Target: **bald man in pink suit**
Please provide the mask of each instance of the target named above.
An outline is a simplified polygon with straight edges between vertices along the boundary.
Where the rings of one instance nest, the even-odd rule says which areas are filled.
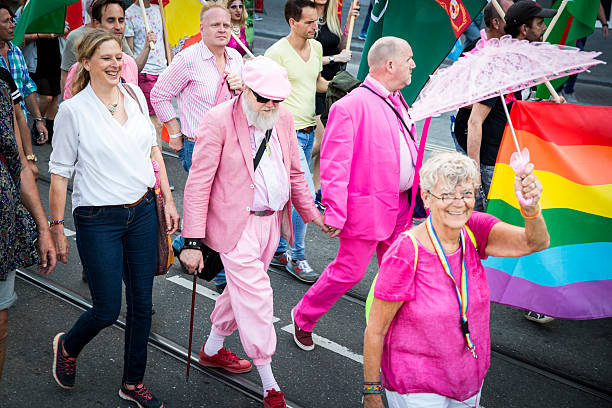
[[[362,279],[372,256],[376,250],[379,265],[384,254],[399,233],[411,225],[412,220],[409,216],[412,183],[417,155],[415,127],[410,118],[407,105],[399,91],[410,83],[412,70],[415,66],[409,44],[404,40],[393,37],[383,37],[373,44],[368,54],[370,73],[362,85],[332,105],[321,148],[321,174],[323,203],[326,207],[324,215],[325,223],[340,241],[337,257],[327,268],[292,311],[294,326],[294,340],[299,347],[308,351],[313,349],[312,331],[320,317],[344,294]],[[425,216],[421,202],[416,211],[417,216]]]
[[[200,353],[200,363],[206,366],[222,368],[233,373],[243,373],[251,370],[251,364],[223,348],[224,338],[238,328],[243,347],[259,371],[263,385],[264,407],[285,407],[284,397],[272,373],[271,361],[276,345],[276,336],[273,324],[273,296],[267,270],[281,235],[288,241],[292,241],[291,205],[295,207],[304,221],[312,221],[326,231],[322,216],[314,204],[300,165],[299,147],[291,113],[278,104],[289,95],[291,87],[285,69],[267,57],[257,57],[246,63],[243,72],[243,79],[247,89],[239,97],[216,106],[205,114],[197,131],[192,165],[185,188],[184,201],[190,205],[185,206],[182,232],[185,239],[185,248],[179,256],[190,273],[202,267],[202,254],[198,249],[202,242],[219,253],[225,268],[227,287],[217,300],[211,317],[212,327],[210,334]],[[254,158],[262,145],[260,162],[254,171]]]

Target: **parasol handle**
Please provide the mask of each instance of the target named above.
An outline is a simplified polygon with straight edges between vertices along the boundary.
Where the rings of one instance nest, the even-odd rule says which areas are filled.
[[[170,64],[172,60],[173,56],[171,51],[168,37],[167,28],[163,6],[163,0],[162,3],[160,7],[162,26],[164,39],[164,43],[167,61],[168,64]]]
[[[139,3],[145,25],[145,29],[146,31],[145,35],[149,33],[151,31],[146,11],[143,0],[139,0]],[[155,50],[155,43],[151,40],[150,45],[151,50]],[[162,3],[162,8],[163,6],[163,1]]]
[[[196,291],[197,279],[197,275],[198,271],[196,270],[193,277],[192,297],[190,317],[190,324],[189,337],[187,357],[186,383],[189,379],[190,365],[191,361],[192,339],[193,332],[194,314],[195,299]]]
[[[351,42],[354,28],[355,17],[356,16],[353,15],[349,16],[349,26],[346,45],[345,50],[350,51]],[[359,0],[354,0],[353,3],[353,11],[359,4]]]
[[[231,36],[235,39],[238,44],[251,58],[255,58],[255,56],[249,49],[235,33],[231,30],[230,31]]]
[[[500,97],[502,100],[502,105],[507,118],[508,122],[516,149],[518,153],[519,158],[522,158],[519,145],[518,142],[513,125],[511,120],[510,115],[505,102],[505,98],[503,93],[500,89]]]

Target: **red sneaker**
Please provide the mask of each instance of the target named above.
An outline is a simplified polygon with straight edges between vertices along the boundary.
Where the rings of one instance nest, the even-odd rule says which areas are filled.
[[[314,349],[314,342],[312,338],[312,332],[307,331],[300,329],[298,325],[295,322],[294,313],[294,309],[291,312],[292,321],[294,330],[293,335],[294,340],[297,346],[306,351],[310,351]]]
[[[204,346],[203,344],[199,357],[199,363],[204,366],[209,367],[221,368],[232,373],[245,373],[251,371],[252,365],[250,361],[238,358],[234,353],[229,352],[223,347],[214,356],[208,356],[204,351]]]
[[[287,406],[284,397],[284,393],[275,389],[268,390],[267,396],[263,400],[264,404],[264,408],[287,408]]]

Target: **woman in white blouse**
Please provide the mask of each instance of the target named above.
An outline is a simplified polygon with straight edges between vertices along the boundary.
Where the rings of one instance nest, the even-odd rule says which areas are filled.
[[[63,221],[68,181],[74,176],[72,202],[77,245],[92,297],[93,307],[81,315],[69,332],[58,334],[54,340],[54,377],[62,388],[71,388],[74,384],[77,355],[104,328],[115,323],[121,309],[122,279],[125,284],[127,309],[123,379],[119,393],[122,398],[137,402],[142,407],[162,407],[163,403],[152,395],[142,383],[146,367],[147,347],[152,311],[152,290],[157,258],[158,226],[153,191],[155,177],[150,158],[154,158],[161,166],[160,177],[169,234],[178,228],[179,217],[172,198],[160,149],[157,145],[155,128],[143,111],[147,106],[144,96],[138,87],[120,82],[122,63],[121,45],[113,35],[104,30],[90,30],[76,47],[80,64],[73,88],[74,97],[62,103],[56,118],[52,152],[49,165],[51,176],[50,199],[51,228],[60,261],[67,263],[68,246],[63,227]]]

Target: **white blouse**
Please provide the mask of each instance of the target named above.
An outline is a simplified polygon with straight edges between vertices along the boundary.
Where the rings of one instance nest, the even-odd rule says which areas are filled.
[[[97,96],[89,85],[75,96],[61,104],[55,122],[52,143],[53,150],[49,161],[49,172],[67,178],[74,176],[72,199],[72,210],[80,206],[98,206],[127,204],[135,202],[141,198],[149,187],[154,187],[155,178],[150,158],[151,148],[157,145],[155,129],[148,115],[143,114],[135,100],[122,88],[127,85],[122,83],[119,87],[123,94],[124,104],[128,119],[123,125],[116,121],[107,108]],[[146,100],[141,90],[135,86],[128,85],[133,89],[144,111],[148,113]]]

